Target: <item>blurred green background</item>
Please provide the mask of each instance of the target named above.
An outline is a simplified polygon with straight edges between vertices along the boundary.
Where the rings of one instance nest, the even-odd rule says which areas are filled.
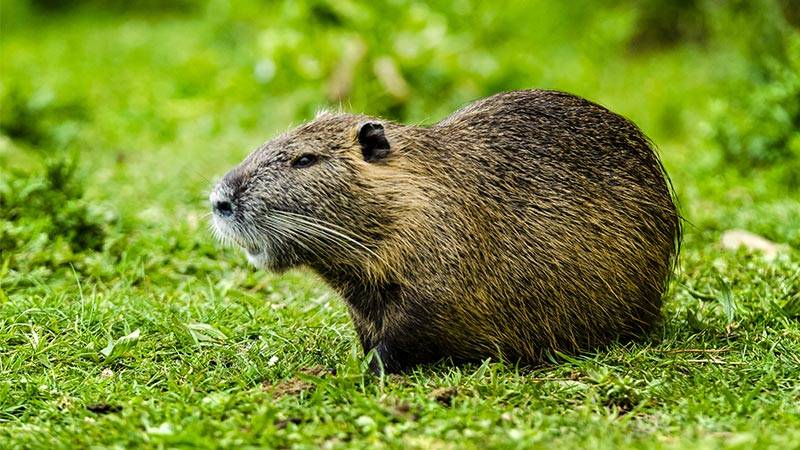
[[[144,0],[2,0],[0,8],[0,421],[15,421],[20,446],[42,444],[59,429],[63,439],[103,440],[75,405],[100,401],[124,404],[121,423],[108,416],[103,425],[125,431],[129,444],[139,444],[150,424],[171,423],[201,444],[205,427],[241,436],[237,423],[176,418],[207,407],[205,393],[223,391],[238,399],[242,415],[264,402],[258,383],[290,376],[302,365],[343,365],[355,339],[343,306],[310,274],[298,271],[281,276],[251,271],[240,253],[217,247],[207,229],[207,194],[215,180],[268,138],[331,107],[412,123],[433,124],[467,102],[505,90],[529,88],[557,89],[583,96],[631,119],[654,141],[674,184],[686,223],[681,268],[665,304],[667,344],[726,346],[733,326],[775,337],[766,347],[797,344],[800,292],[800,6],[796,0],[604,0],[503,2],[371,0],[238,1]],[[771,374],[777,387],[765,388],[774,408],[755,412],[733,405],[724,429],[766,429],[764,423],[735,422],[752,414],[785,428],[800,396],[786,387],[799,371],[767,372],[783,367],[747,340],[739,353],[755,378],[692,367],[708,387],[668,382],[650,395],[662,399],[648,414],[676,414],[672,427],[636,435],[622,425],[612,440],[681,432],[685,423],[704,423],[702,417],[728,411],[718,403]],[[784,246],[788,255],[773,262],[719,248],[723,231],[743,228]],[[543,421],[525,427],[548,435],[563,418],[566,439],[602,437],[606,425],[583,426],[569,421],[573,403],[562,399]],[[281,412],[294,408],[297,414],[350,414],[352,404],[335,396],[318,411],[303,401],[284,400],[264,423],[284,420],[273,446],[294,442]],[[653,365],[674,366],[671,356],[639,366],[619,363],[629,375],[595,377],[590,392],[617,392],[617,381],[650,377]],[[108,341],[141,328],[141,338],[124,351],[97,356]],[[447,421],[498,410],[490,400],[476,402]],[[698,411],[679,410],[676,399],[699,399]],[[337,430],[311,428],[316,440]],[[370,412],[379,395],[359,406]],[[127,374],[108,381],[105,370]],[[606,413],[576,410],[590,419]],[[780,433],[764,433],[759,439],[781,439]],[[226,345],[210,345],[228,336]]]
[[[0,87],[0,162],[4,174],[15,168],[29,169],[40,160],[64,155],[82,170],[80,184],[116,215],[138,215],[153,208],[173,216],[204,209],[202,199],[212,180],[270,136],[310,117],[321,107],[337,107],[407,122],[433,123],[471,100],[505,90],[537,87],[562,90],[584,96],[632,119],[654,140],[674,181],[686,217],[702,231],[740,226],[800,246],[800,237],[785,224],[798,218],[796,206],[781,203],[796,198],[800,175],[800,41],[797,28],[800,17],[796,0],[718,1],[686,0],[538,2],[283,1],[22,1],[2,3],[2,83]],[[27,244],[5,224],[3,250],[17,250]],[[23,202],[7,186],[2,191],[4,203]]]

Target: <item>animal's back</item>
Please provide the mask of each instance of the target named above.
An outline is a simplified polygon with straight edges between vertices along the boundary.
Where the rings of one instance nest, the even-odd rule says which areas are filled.
[[[448,136],[426,170],[434,175],[436,188],[429,189],[430,203],[416,233],[425,246],[407,259],[406,272],[414,280],[406,298],[416,312],[421,307],[430,312],[427,326],[435,330],[430,339],[439,340],[446,353],[468,359],[478,349],[533,361],[542,359],[547,352],[572,352],[607,343],[611,337],[637,336],[650,329],[660,316],[661,296],[669,274],[680,227],[669,188],[658,159],[643,134],[629,121],[595,104],[567,94],[544,91],[516,91],[482,99],[432,127],[433,135]]]

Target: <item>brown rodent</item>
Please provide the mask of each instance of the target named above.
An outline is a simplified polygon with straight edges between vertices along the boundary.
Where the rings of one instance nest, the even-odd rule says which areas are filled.
[[[446,358],[461,362],[493,357],[526,363],[539,363],[559,353],[576,353],[645,334],[659,321],[661,300],[680,247],[681,225],[665,171],[648,140],[633,123],[587,100],[561,92],[530,90],[502,93],[477,101],[431,127],[409,126],[366,116],[327,113],[262,145],[222,179],[211,194],[216,234],[243,247],[254,266],[275,271],[304,264],[319,273],[346,300],[364,351],[376,350],[375,368],[393,372]]]

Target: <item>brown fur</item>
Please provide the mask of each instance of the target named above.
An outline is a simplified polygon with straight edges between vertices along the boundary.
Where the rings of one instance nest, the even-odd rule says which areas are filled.
[[[350,114],[326,114],[265,144],[225,177],[214,192],[235,204],[231,218],[214,217],[219,233],[246,247],[262,249],[271,256],[259,265],[278,270],[304,264],[317,271],[347,302],[365,352],[375,348],[387,370],[396,371],[446,357],[465,361],[495,356],[536,364],[555,352],[574,353],[647,333],[660,318],[661,299],[680,245],[680,221],[663,168],[648,140],[631,122],[591,102],[565,93],[532,90],[503,93],[476,102],[431,127],[415,127]],[[359,124],[372,121],[382,123],[391,151],[377,161],[366,161],[358,137]],[[308,168],[293,168],[289,163],[303,153],[317,155],[320,161]]]

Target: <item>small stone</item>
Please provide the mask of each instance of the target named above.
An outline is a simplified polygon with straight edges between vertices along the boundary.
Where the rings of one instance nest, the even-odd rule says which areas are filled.
[[[751,252],[761,252],[766,260],[772,260],[779,254],[788,251],[788,246],[775,243],[763,237],[745,230],[735,229],[724,232],[720,240],[722,247],[728,250],[735,251],[742,247]]]

